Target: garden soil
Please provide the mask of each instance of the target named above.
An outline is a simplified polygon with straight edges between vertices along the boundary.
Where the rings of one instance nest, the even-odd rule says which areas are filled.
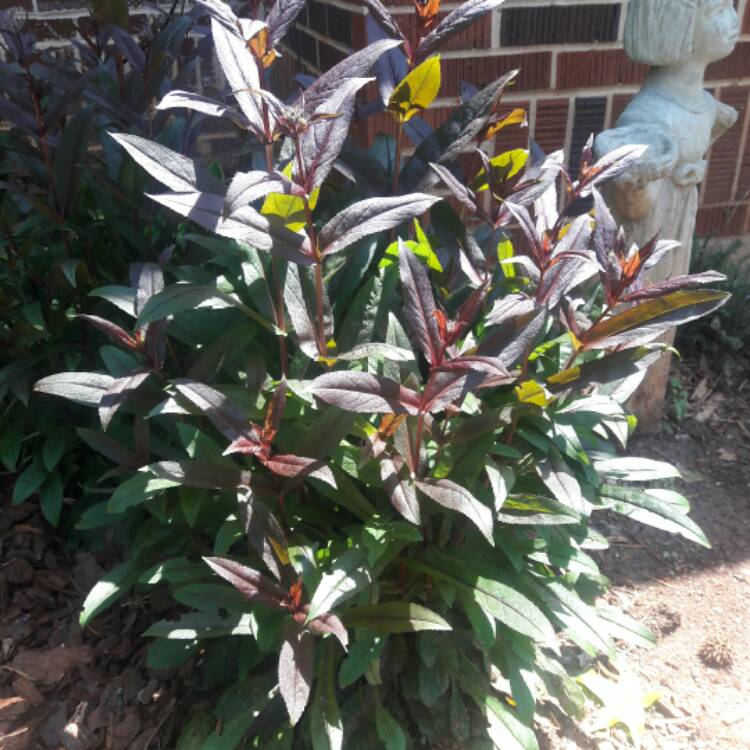
[[[750,381],[736,376],[731,395],[720,390],[708,372],[703,376],[699,368],[683,368],[677,402],[671,408],[682,420],[666,424],[660,434],[635,440],[631,453],[676,462],[684,477],[677,485],[691,499],[693,516],[713,542],[710,550],[612,515],[599,517],[598,528],[610,537],[612,548],[598,557],[603,571],[613,582],[611,601],[653,629],[659,642],[651,651],[625,647],[625,662],[644,692],[658,690],[659,699],[648,710],[641,746],[645,750],[749,750],[750,739]],[[150,621],[164,617],[167,604],[157,593],[126,599],[82,631],[76,619],[83,595],[115,560],[67,552],[31,503],[11,507],[7,500],[0,511],[0,750],[50,749],[83,750],[144,750],[174,747],[180,724],[202,705],[181,686],[192,668],[189,663],[179,672],[151,672],[145,665],[146,642],[139,637]],[[616,750],[633,746],[623,726],[593,732],[588,718],[577,728],[549,703],[537,728],[542,750]],[[575,654],[582,667],[617,676],[614,665],[587,662]],[[592,700],[591,715],[601,709]]]

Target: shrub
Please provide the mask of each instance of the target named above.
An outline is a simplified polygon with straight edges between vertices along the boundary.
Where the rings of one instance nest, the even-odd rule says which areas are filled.
[[[453,168],[457,156],[501,129],[496,104],[512,73],[471,96],[437,131],[406,126],[439,92],[440,60],[432,53],[465,21],[499,3],[471,0],[436,25],[420,3],[424,37],[391,66],[381,64],[397,43],[382,38],[316,79],[290,104],[272,96],[259,73],[302,2],[278,2],[263,23],[237,19],[227,5],[206,0],[214,42],[237,107],[185,92],[172,92],[167,102],[232,119],[254,135],[267,166],[235,174],[226,184],[188,157],[131,133],[114,138],[164,189],[151,198],[218,236],[201,243],[214,254],[208,259],[184,257],[168,271],[146,262],[112,300],[120,310],[96,325],[122,349],[120,372],[67,372],[42,379],[35,390],[98,407],[104,429],[89,445],[115,464],[112,496],[82,513],[83,527],[117,526],[129,545],[127,560],[90,591],[82,616],[83,625],[132,588],[166,587],[189,611],[151,626],[150,664],[166,667],[194,658],[203,666],[196,687],[226,688],[213,712],[222,723],[203,747],[407,748],[419,745],[528,750],[537,746],[531,726],[539,702],[554,699],[570,714],[580,716],[584,696],[561,662],[559,633],[590,654],[613,654],[614,638],[649,644],[649,631],[598,600],[607,585],[590,553],[608,544],[590,523],[595,512],[610,510],[706,544],[681,494],[645,484],[679,475],[673,467],[651,459],[618,457],[634,425],[621,406],[662,346],[652,340],[670,327],[715,310],[727,295],[700,286],[722,277],[708,273],[645,286],[640,274],[671,246],[655,240],[642,248],[627,248],[597,190],[641,155],[642,147],[624,148],[593,164],[586,148],[578,181],[566,174],[561,153],[546,157],[514,151],[491,156],[473,149],[477,169],[464,181]],[[345,140],[370,68],[397,70],[407,73],[400,83],[379,78],[386,105],[404,132],[423,138],[408,159],[400,139],[380,138],[369,152]],[[376,0],[367,4],[389,36],[401,35],[393,19]],[[595,200],[595,215],[574,213],[588,195]]]
[[[0,133],[0,301],[0,459],[10,471],[20,472],[12,500],[19,503],[38,491],[45,518],[55,526],[60,521],[64,497],[73,493],[77,484],[88,484],[81,443],[56,410],[37,403],[29,409],[29,385],[43,374],[66,368],[91,369],[99,357],[77,315],[95,314],[101,303],[95,290],[120,281],[131,263],[155,257],[174,243],[171,228],[165,233],[152,204],[143,200],[144,179],[106,135],[106,128],[129,128],[176,146],[189,142],[197,132],[194,122],[172,120],[167,128],[167,113],[150,116],[151,107],[172,85],[173,73],[181,80],[193,70],[194,49],[188,35],[194,21],[188,16],[158,17],[153,26],[131,35],[107,18],[93,16],[87,26],[81,23],[78,61],[39,47],[23,17],[6,11],[0,15],[0,41],[6,52],[6,62],[0,62],[0,116],[10,127]],[[102,352],[108,361],[119,356],[110,347]]]

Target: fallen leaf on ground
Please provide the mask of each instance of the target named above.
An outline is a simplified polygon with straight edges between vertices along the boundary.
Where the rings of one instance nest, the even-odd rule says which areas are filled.
[[[44,685],[53,685],[63,678],[70,669],[76,666],[90,663],[94,657],[90,646],[68,647],[61,647],[45,650],[32,650],[19,652],[9,666],[12,670],[16,671],[36,683],[40,683]]]

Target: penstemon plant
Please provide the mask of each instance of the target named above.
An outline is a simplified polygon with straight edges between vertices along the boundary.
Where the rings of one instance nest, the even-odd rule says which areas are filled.
[[[598,189],[642,156],[642,146],[625,147],[594,164],[587,146],[576,181],[565,170],[561,152],[546,157],[536,149],[489,154],[487,145],[502,129],[523,123],[523,112],[500,118],[497,104],[513,73],[474,93],[434,132],[413,123],[440,93],[440,44],[500,1],[471,0],[437,22],[438,3],[416,2],[420,39],[408,41],[379,0],[365,0],[383,36],[312,82],[290,102],[277,99],[265,85],[278,43],[304,3],[278,0],[263,21],[238,18],[221,0],[201,0],[235,105],[180,91],[170,93],[158,108],[184,107],[227,119],[255,140],[262,167],[235,174],[227,183],[189,158],[138,135],[119,133],[112,136],[165,190],[150,197],[216,237],[179,230],[177,259],[166,271],[149,262],[134,269],[131,286],[107,291],[121,318],[86,318],[123,349],[120,372],[63,373],[38,381],[35,390],[98,407],[104,434],[86,434],[91,447],[117,464],[107,477],[122,477],[108,499],[81,512],[81,528],[118,525],[129,530],[129,558],[91,591],[84,605],[84,624],[134,587],[165,587],[191,611],[151,625],[150,663],[164,668],[188,659],[226,666],[210,686],[227,688],[213,711],[220,728],[206,730],[204,747],[399,748],[421,747],[535,749],[534,715],[546,700],[579,717],[585,697],[560,660],[565,638],[591,655],[612,655],[618,639],[649,645],[649,631],[599,600],[608,583],[590,553],[608,546],[591,522],[595,512],[610,510],[706,544],[680,494],[643,483],[680,476],[668,463],[617,455],[635,426],[622,405],[664,346],[654,340],[673,326],[714,311],[728,296],[703,286],[723,278],[711,272],[649,285],[643,273],[675,245],[657,238],[642,248],[627,247]],[[347,138],[355,115],[380,108],[397,118],[399,136],[364,149]],[[375,69],[380,100],[360,107],[356,102]],[[473,173],[464,178],[455,162],[461,152],[476,160]],[[403,134],[416,141],[408,156]],[[593,211],[576,209],[593,198]]]

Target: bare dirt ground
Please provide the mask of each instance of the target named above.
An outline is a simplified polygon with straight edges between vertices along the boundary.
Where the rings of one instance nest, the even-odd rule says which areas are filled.
[[[692,501],[692,515],[714,544],[709,551],[680,538],[610,515],[597,523],[610,539],[613,547],[599,557],[600,566],[613,583],[611,599],[633,617],[649,625],[659,638],[654,650],[626,649],[626,662],[645,690],[658,689],[661,699],[648,710],[643,750],[749,750],[750,744],[750,385],[741,371],[730,378],[731,391],[721,391],[714,376],[686,366],[679,372],[683,388],[669,410],[683,412],[681,420],[656,435],[634,441],[632,454],[669,459],[681,468],[684,479],[677,486]],[[138,636],[150,622],[163,616],[164,603],[153,597],[126,600],[82,632],[76,620],[82,598],[103,570],[117,562],[84,555],[71,555],[43,522],[35,505],[29,503],[0,511],[0,750],[99,750],[150,750],[173,747],[191,697],[184,687],[191,663],[180,671],[154,672],[145,667],[146,642]],[[622,727],[592,733],[551,712],[538,728],[543,750],[617,750],[633,746]]]
[[[702,527],[713,546],[708,550],[678,537],[612,515],[598,524],[613,546],[599,557],[601,568],[613,583],[612,602],[652,629],[659,641],[653,650],[627,649],[626,660],[645,690],[658,689],[663,698],[647,712],[646,730],[641,743],[644,750],[748,750],[750,746],[750,379],[750,371],[734,370],[730,393],[720,390],[716,374],[702,375],[697,367],[672,369],[681,382],[680,392],[670,400],[669,412],[684,410],[680,423],[666,421],[658,434],[634,440],[630,449],[631,454],[668,460],[680,467],[684,479],[676,487],[692,501],[692,518]],[[590,737],[575,731],[569,724],[553,721],[547,744],[555,750],[608,750],[632,747],[622,729]]]

